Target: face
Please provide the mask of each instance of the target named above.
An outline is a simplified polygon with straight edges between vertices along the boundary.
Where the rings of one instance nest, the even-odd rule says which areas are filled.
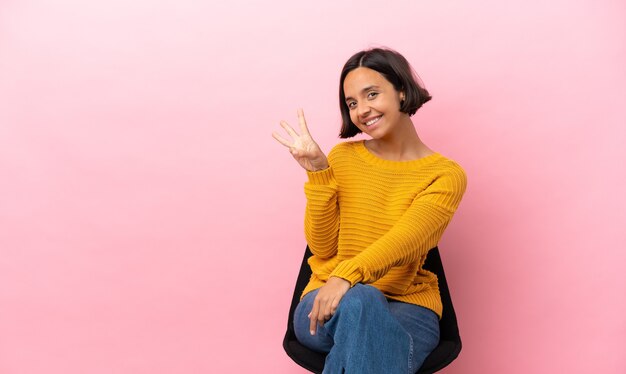
[[[374,138],[382,138],[396,129],[401,121],[408,114],[400,112],[400,101],[404,99],[404,94],[395,90],[392,84],[376,71],[365,67],[359,67],[347,74],[343,84],[343,88],[346,99],[346,104],[349,110],[351,120],[360,130]]]

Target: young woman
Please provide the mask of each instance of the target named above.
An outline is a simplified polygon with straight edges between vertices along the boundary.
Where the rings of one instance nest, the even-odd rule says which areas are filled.
[[[407,60],[395,51],[376,48],[355,53],[346,63],[340,76],[339,103],[343,122],[340,137],[349,138],[362,132],[372,139],[339,143],[326,156],[310,135],[302,110],[298,111],[300,134],[282,120],[281,125],[291,138],[287,139],[274,132],[274,138],[289,149],[293,157],[307,171],[305,226],[305,236],[313,255],[309,261],[313,274],[295,311],[294,325],[297,338],[304,345],[321,352],[328,352],[323,373],[415,373],[439,341],[439,320],[442,308],[436,275],[422,268],[429,249],[436,246],[459,204],[466,187],[465,173],[458,164],[427,147],[420,139],[410,117],[432,97],[418,82]]]

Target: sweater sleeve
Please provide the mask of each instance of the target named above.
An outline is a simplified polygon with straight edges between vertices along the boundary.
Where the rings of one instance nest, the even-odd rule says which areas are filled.
[[[324,170],[315,172],[307,172],[309,180],[305,185],[305,193],[307,201],[305,212],[305,237],[311,251],[316,256],[322,259],[326,259],[333,256],[337,253],[337,249],[339,225],[339,210],[337,198],[337,184],[334,177],[332,166]]]
[[[329,276],[336,276],[350,281],[352,285],[359,283],[372,283],[384,276],[392,267],[405,265],[417,260],[437,244],[457,208],[466,189],[466,175],[460,166],[454,163],[451,168],[440,175],[423,191],[416,196],[410,206],[391,229],[356,256],[341,262]]]

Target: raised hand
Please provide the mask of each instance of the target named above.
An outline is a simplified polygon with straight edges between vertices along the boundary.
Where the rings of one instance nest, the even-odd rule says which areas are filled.
[[[326,157],[318,145],[313,139],[310,134],[305,121],[304,114],[302,109],[298,109],[298,116],[300,127],[300,134],[296,133],[292,127],[285,121],[280,122],[281,127],[288,133],[292,140],[290,141],[284,138],[276,132],[273,132],[272,135],[277,141],[289,149],[295,160],[305,169],[309,171],[318,171],[328,168],[328,162]]]

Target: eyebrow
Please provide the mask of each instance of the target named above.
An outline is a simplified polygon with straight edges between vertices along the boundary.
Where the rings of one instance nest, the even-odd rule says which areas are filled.
[[[371,85],[362,89],[361,92],[366,92],[373,89],[379,89],[379,87],[375,85]],[[345,100],[346,101],[351,100],[355,100],[351,97],[346,97]]]

